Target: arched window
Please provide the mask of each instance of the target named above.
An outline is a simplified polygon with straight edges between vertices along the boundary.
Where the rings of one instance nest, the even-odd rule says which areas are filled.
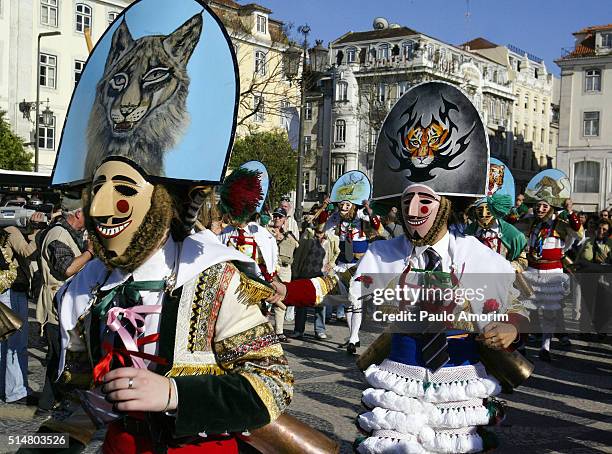
[[[76,16],[76,31],[83,33],[87,27],[88,28],[91,29],[92,17],[92,12],[91,7],[83,3],[78,3],[75,10]]]
[[[339,119],[335,121],[335,142],[345,143],[346,133],[346,124],[345,120]]]
[[[255,73],[259,75],[264,76],[266,75],[266,53],[258,50],[259,51],[255,51]]]
[[[390,48],[389,44],[385,43],[383,43],[378,47],[377,52],[377,59],[388,59],[390,55]]]
[[[348,83],[344,81],[339,81],[337,84],[336,100],[339,101],[347,101],[348,97]]]
[[[573,191],[580,193],[598,193],[600,184],[600,163],[595,161],[581,161],[574,164],[574,178]]]

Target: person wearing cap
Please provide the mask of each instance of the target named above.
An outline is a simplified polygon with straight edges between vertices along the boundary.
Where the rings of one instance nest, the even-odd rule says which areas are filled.
[[[90,260],[94,258],[93,245],[84,239],[85,227],[85,216],[79,200],[64,197],[62,204],[62,214],[56,217],[48,227],[40,235],[38,239],[39,245],[38,265],[41,277],[41,287],[38,297],[36,309],[36,319],[44,331],[48,346],[47,355],[47,365],[43,389],[39,399],[37,414],[41,415],[48,414],[59,401],[58,388],[55,384],[58,372],[58,365],[60,354],[60,333],[57,307],[53,302],[56,294],[61,286],[70,278],[83,269]]]
[[[283,207],[278,207],[273,211],[271,224],[267,228],[275,239],[278,247],[278,259],[277,276],[282,281],[290,281],[292,278],[292,266],[294,259],[294,254],[299,245],[299,241],[291,231],[286,231],[284,227],[286,224],[287,212]],[[284,332],[284,325],[286,310],[276,306],[274,308],[275,330],[281,342],[287,342],[289,341]]]
[[[279,418],[292,399],[293,377],[275,332],[258,307],[272,290],[258,278],[257,264],[250,257],[222,244],[208,228],[193,234],[199,211],[205,209],[215,186],[223,182],[235,134],[237,66],[229,35],[214,12],[199,0],[176,0],[165,6],[154,0],[137,0],[118,17],[91,54],[79,83],[90,82],[97,90],[76,90],[66,119],[64,133],[53,174],[52,185],[83,188],[85,223],[96,257],[58,291],[61,349],[57,380],[68,389],[78,390],[43,425],[41,432],[69,433],[71,449],[88,443],[96,429],[95,424],[107,426],[101,451],[106,454],[198,453],[215,454],[238,454],[238,438]],[[89,112],[88,124],[82,124],[83,112]],[[84,136],[88,146],[78,146]]]
[[[526,302],[527,307],[536,314],[541,312],[540,325],[542,336],[539,358],[549,363],[553,359],[550,352],[552,335],[563,322],[562,301],[570,292],[570,276],[564,272],[564,255],[570,244],[583,238],[584,232],[576,211],[566,212],[565,219],[555,213],[555,208],[560,209],[570,194],[571,185],[564,173],[557,169],[546,169],[533,177],[528,184],[526,192],[527,202],[533,206],[534,216],[530,223],[527,235],[528,240],[527,251],[528,267],[523,275],[534,290],[534,296]],[[568,346],[572,345],[566,333],[560,336],[561,345]],[[571,211],[571,201],[568,207]]]
[[[411,89],[398,101],[385,120],[378,143],[373,182],[373,199],[394,199],[398,197],[405,235],[372,243],[360,261],[350,285],[349,296],[354,305],[369,302],[368,307],[376,316],[414,314],[414,323],[408,315],[386,330],[392,332],[390,344],[364,372],[370,387],[363,392],[362,401],[368,410],[358,417],[358,424],[365,434],[356,441],[355,450],[361,454],[378,454],[416,452],[463,453],[486,451],[495,446],[494,439],[481,427],[499,422],[504,406],[493,397],[501,391],[500,382],[487,371],[481,360],[479,342],[491,350],[509,349],[519,338],[519,329],[527,320],[527,313],[516,298],[517,292],[512,289],[515,271],[507,260],[471,236],[465,236],[453,226],[469,200],[485,195],[488,157],[486,134],[476,109],[458,88],[442,82],[426,82]],[[336,288],[319,278],[277,286],[277,296],[287,304],[299,304],[307,299],[317,301]],[[434,161],[426,161],[428,143],[410,139],[421,137],[422,129],[427,124],[439,132],[440,145],[449,155]],[[439,296],[393,290],[434,289],[448,288],[455,297],[440,302]],[[480,297],[456,298],[461,290],[481,291]],[[443,161],[457,157],[461,153],[462,164],[454,167]],[[407,146],[417,147],[413,160]],[[430,314],[445,321],[429,322]],[[392,294],[388,299],[383,296],[390,289]]]

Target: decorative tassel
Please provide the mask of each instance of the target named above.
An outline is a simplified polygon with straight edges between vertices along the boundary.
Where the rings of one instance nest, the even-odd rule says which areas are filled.
[[[240,303],[245,305],[258,304],[262,301],[274,295],[275,291],[265,283],[257,281],[249,277],[245,274],[241,272],[240,275],[240,283],[238,289],[237,299]]]
[[[164,376],[171,377],[183,376],[198,375],[224,375],[225,373],[218,365],[214,364],[175,364],[170,371],[168,371]]]

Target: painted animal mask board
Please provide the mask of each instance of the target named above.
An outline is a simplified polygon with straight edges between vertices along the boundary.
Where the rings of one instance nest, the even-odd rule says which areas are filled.
[[[191,183],[196,182],[220,183],[223,178],[234,137],[237,109],[238,80],[236,58],[229,37],[218,17],[200,0],[138,0],[123,11],[98,42],[89,58],[71,102],[62,137],[52,180],[54,185],[70,186],[90,182],[98,166],[109,157],[116,156],[129,160],[153,182]]]

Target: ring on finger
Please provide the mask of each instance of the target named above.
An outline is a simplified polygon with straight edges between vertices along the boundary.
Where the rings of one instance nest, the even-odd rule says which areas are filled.
[[[133,378],[129,378],[128,383],[128,389],[132,389],[133,388],[134,380]]]

